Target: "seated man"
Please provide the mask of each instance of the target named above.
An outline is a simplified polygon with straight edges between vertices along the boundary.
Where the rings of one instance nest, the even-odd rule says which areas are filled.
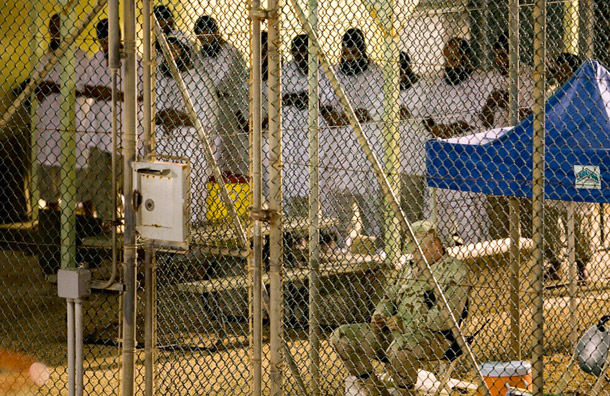
[[[413,249],[413,255],[416,265],[412,267],[407,265],[395,274],[395,281],[386,288],[384,296],[377,306],[369,324],[347,324],[336,329],[331,336],[331,344],[341,359],[349,374],[357,377],[362,386],[368,390],[370,395],[387,395],[383,385],[376,382],[371,358],[385,362],[400,395],[414,395],[418,371],[426,361],[440,360],[451,345],[452,336],[449,325],[443,318],[441,304],[420,268],[424,264],[419,251]],[[442,288],[454,316],[460,318],[467,304],[469,289],[467,282],[467,267],[460,261],[447,255],[437,234],[433,223],[429,221],[419,221],[412,224],[413,230],[432,271]]]

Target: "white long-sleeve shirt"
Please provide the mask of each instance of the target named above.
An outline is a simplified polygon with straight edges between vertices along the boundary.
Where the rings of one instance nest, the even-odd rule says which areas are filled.
[[[320,139],[322,161],[326,172],[331,175],[328,182],[333,189],[350,191],[359,194],[366,194],[377,189],[378,185],[371,165],[366,156],[358,140],[355,132],[351,126],[324,128]],[[354,110],[361,109],[367,110],[373,121],[362,124],[362,128],[379,160],[383,161],[383,149],[380,138],[381,131],[380,124],[383,113],[383,73],[380,66],[371,61],[365,71],[355,75],[347,75],[343,73],[338,65],[334,67],[338,80]],[[321,106],[329,105],[339,111],[344,111],[333,89],[321,95]]]
[[[49,166],[59,166],[61,153],[61,94],[53,93],[46,96],[37,106],[35,126],[38,134],[36,147],[37,153],[36,157],[38,163]],[[76,163],[76,168],[83,168],[87,166],[89,140],[90,136],[83,133],[88,128],[87,115],[89,104],[86,98],[78,96],[75,101]],[[75,68],[74,79],[76,91],[82,91],[87,81],[86,69],[88,60],[84,51],[77,48],[74,52],[74,62]],[[60,59],[44,80],[60,84],[60,76],[62,68]],[[42,56],[36,68],[37,72],[42,70],[49,61],[53,54],[50,50]]]
[[[112,101],[92,101],[90,108],[89,116],[90,146],[108,152],[112,152]],[[88,85],[97,86],[112,87],[112,72],[108,65],[108,61],[103,51],[97,51],[88,62],[87,73]],[[143,87],[143,70],[141,58],[137,57],[138,89],[138,95],[141,96]],[[121,136],[123,115],[122,110],[122,101],[117,101],[117,119],[118,139],[120,142]],[[124,92],[122,78],[125,74],[124,66],[123,64],[118,75],[117,87],[119,91]],[[142,109],[140,104],[138,107],[138,118],[142,118]]]
[[[211,168],[206,158],[202,143],[194,127],[179,127],[167,132],[159,126],[156,131],[157,143],[157,153],[166,155],[186,158],[190,160],[191,172],[190,183],[191,205],[191,223],[205,221],[206,215],[207,181],[211,175]],[[214,152],[214,139],[213,132],[218,110],[217,99],[212,82],[193,69],[181,73],[193,103],[196,112]],[[175,80],[166,76],[158,76],[156,84],[156,100],[157,112],[167,109],[173,109],[187,113],[185,105]]]

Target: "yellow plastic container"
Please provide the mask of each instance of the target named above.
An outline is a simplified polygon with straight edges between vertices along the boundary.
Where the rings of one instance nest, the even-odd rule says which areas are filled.
[[[250,204],[250,187],[247,178],[242,175],[225,172],[222,176],[230,197],[234,205],[237,214],[242,217],[247,217]],[[220,191],[220,185],[212,175],[207,183],[208,195],[206,201],[207,208],[206,217],[209,221],[214,222],[222,221],[228,218],[228,211],[222,199]]]
[[[480,365],[481,373],[489,389],[492,396],[505,396],[508,390],[507,385],[524,389],[531,389],[532,380],[531,365],[529,362],[521,361],[511,361],[509,362],[488,362]],[[478,393],[480,395],[484,394],[480,389]]]

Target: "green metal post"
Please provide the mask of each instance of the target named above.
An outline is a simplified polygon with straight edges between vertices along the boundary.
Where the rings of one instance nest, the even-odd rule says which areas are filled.
[[[30,96],[30,164],[28,176],[27,195],[28,199],[29,211],[32,221],[38,221],[39,200],[40,196],[38,185],[38,167],[36,155],[36,146],[38,139],[38,131],[36,127],[37,117],[37,108],[39,104],[35,94],[33,92]],[[32,0],[30,4],[30,14],[31,18],[30,29],[30,76],[34,74],[40,58],[38,55],[44,41],[40,34],[43,30],[44,23],[40,17],[40,2],[37,0]]]
[[[399,90],[400,84],[399,59],[397,45],[397,33],[395,24],[394,5],[394,0],[387,0],[385,12],[386,16],[382,22],[384,37],[384,61],[383,65],[384,73],[384,91],[383,136],[385,156],[385,171],[388,176],[388,181],[396,197],[400,197],[400,168],[399,153],[400,135],[398,126],[399,114]],[[384,200],[385,210],[385,239],[386,263],[391,265],[397,262],[401,252],[400,227],[397,213],[393,209],[386,196]]]
[[[76,97],[75,74],[75,49],[72,45],[66,52],[61,60],[60,87],[61,102],[60,109],[60,118],[61,152],[60,161],[61,167],[60,174],[61,182],[60,186],[61,206],[61,268],[76,268],[76,248],[76,216],[75,212],[76,204],[76,159],[75,154],[76,148],[75,111]],[[66,16],[61,17],[61,36],[65,38],[72,29],[74,13],[69,11]],[[65,0],[61,5],[65,5]]]

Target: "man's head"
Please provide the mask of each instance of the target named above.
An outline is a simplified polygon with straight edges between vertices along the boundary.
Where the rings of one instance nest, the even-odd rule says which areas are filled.
[[[459,37],[453,37],[448,41],[443,50],[443,55],[445,59],[444,67],[445,79],[450,85],[457,85],[464,81],[469,77],[473,70],[472,62],[473,60],[473,53],[470,44],[466,39]]]
[[[109,35],[109,24],[108,19],[102,19],[97,23],[96,28],[96,37],[97,41],[101,48],[103,52],[108,53],[109,47],[109,43],[108,39]]]
[[[581,58],[571,53],[562,53],[558,55],[555,61],[553,73],[553,77],[559,85],[562,85],[569,80],[572,75],[576,72],[583,62]]]
[[[498,37],[495,42],[493,47],[494,53],[494,61],[496,69],[502,74],[500,75],[507,76],[509,71],[509,36],[507,32],[502,32]]]
[[[420,246],[428,262],[431,263],[438,261],[444,253],[444,249],[442,243],[438,237],[436,231],[436,226],[431,220],[423,220],[412,223],[411,227]],[[415,243],[409,242],[407,245],[407,252],[411,253],[416,260],[420,260],[421,256],[419,251],[416,247]]]
[[[54,50],[58,49],[60,44],[61,38],[60,29],[61,31],[61,18],[59,14],[54,14],[49,18],[48,29],[50,37],[50,49]]]
[[[204,15],[197,19],[194,26],[194,31],[205,53],[212,47],[218,47],[220,43],[221,37],[219,30],[218,25],[215,19],[208,15]]]
[[[301,34],[294,37],[291,44],[291,53],[296,64],[301,70],[306,71],[308,66],[308,36],[305,34]]]
[[[342,38],[341,71],[347,75],[356,75],[366,70],[368,63],[368,59],[366,51],[366,44],[364,35],[360,29],[356,28],[349,28]]]
[[[158,21],[161,29],[165,35],[169,34],[173,30],[175,21],[174,22],[174,17],[172,12],[170,8],[166,5],[159,5],[154,7],[153,11],[154,15]]]
[[[363,59],[367,59],[366,50],[366,45],[364,35],[360,29],[356,28],[350,28],[345,33],[342,38],[342,61],[354,61]]]

